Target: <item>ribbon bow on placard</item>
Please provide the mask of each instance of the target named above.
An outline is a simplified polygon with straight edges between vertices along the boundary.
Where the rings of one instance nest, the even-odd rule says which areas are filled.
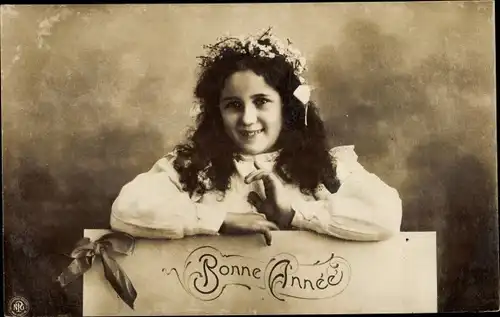
[[[127,234],[119,232],[113,232],[104,235],[93,243],[89,238],[85,237],[78,241],[75,247],[69,256],[74,259],[68,267],[61,273],[57,279],[61,286],[64,287],[77,279],[90,269],[94,261],[96,255],[101,255],[104,272],[106,278],[123,301],[134,310],[134,302],[137,296],[137,293],[130,280],[119,265],[111,255],[110,252],[127,255],[131,254],[134,248],[135,244],[134,238]]]

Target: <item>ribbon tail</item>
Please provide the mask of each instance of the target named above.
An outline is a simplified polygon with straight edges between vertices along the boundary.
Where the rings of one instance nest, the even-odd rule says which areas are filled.
[[[305,120],[304,118],[305,122],[304,121],[306,127],[308,124],[308,119],[307,121],[308,113],[308,104],[306,104],[305,107]]]
[[[110,256],[105,248],[101,248],[100,250],[103,262],[104,273],[106,278],[123,301],[130,307],[134,310],[134,303],[137,296],[137,293],[129,278],[121,268],[117,262]]]
[[[57,281],[60,283],[61,287],[64,287],[77,279],[81,276],[88,270],[89,270],[92,265],[92,257],[80,257],[82,258],[77,258],[73,260],[67,268],[57,277]]]

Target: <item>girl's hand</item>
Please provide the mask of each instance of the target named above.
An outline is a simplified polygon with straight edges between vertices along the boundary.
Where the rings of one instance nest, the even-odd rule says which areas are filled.
[[[253,192],[250,193],[248,198],[250,203],[254,205],[260,213],[263,213],[270,220],[277,224],[279,228],[284,229],[290,228],[292,220],[294,216],[294,212],[291,207],[290,200],[286,194],[285,187],[277,176],[272,171],[264,170],[256,161],[255,165],[257,170],[251,173],[245,177],[245,182],[248,184],[255,181],[262,180],[264,185],[266,198],[262,199],[257,193]]]
[[[232,234],[240,234],[261,233],[264,235],[267,245],[271,245],[272,239],[270,230],[279,230],[275,223],[266,220],[264,216],[260,214],[252,213],[227,213],[226,217],[220,230],[221,233]]]

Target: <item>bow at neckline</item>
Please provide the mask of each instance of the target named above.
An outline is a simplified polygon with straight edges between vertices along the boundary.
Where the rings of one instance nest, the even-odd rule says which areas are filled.
[[[273,170],[276,160],[280,153],[279,149],[278,151],[257,154],[255,155],[245,154],[237,154],[235,157],[235,164],[241,176],[245,176],[257,169],[254,163],[258,162],[261,167],[268,170]]]

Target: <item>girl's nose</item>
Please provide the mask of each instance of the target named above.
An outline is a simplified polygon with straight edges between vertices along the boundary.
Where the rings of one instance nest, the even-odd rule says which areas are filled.
[[[246,125],[252,124],[256,122],[257,120],[257,110],[255,106],[251,103],[247,103],[244,108],[242,116],[242,123]]]

